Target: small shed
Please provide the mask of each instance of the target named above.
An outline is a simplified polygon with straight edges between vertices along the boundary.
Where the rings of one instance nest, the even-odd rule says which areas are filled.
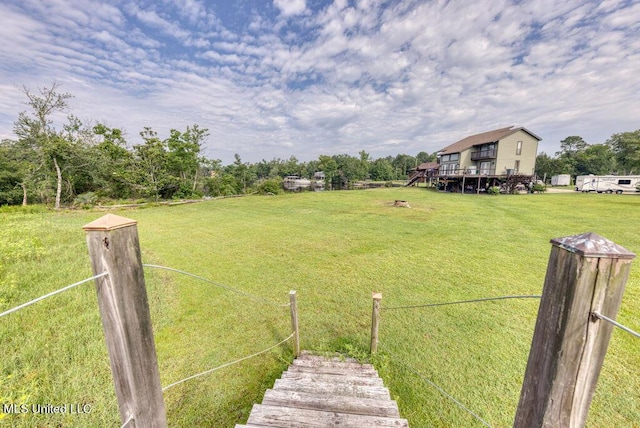
[[[562,174],[558,175],[552,176],[551,181],[551,185],[554,186],[566,186],[570,185],[570,181],[571,177],[569,174]]]

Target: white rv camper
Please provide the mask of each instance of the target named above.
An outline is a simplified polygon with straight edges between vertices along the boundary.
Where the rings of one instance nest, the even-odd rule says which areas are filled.
[[[576,191],[589,192],[622,194],[624,192],[634,192],[639,191],[637,187],[640,182],[640,176],[623,176],[607,175],[601,176],[589,175],[587,176],[578,176],[576,179]]]

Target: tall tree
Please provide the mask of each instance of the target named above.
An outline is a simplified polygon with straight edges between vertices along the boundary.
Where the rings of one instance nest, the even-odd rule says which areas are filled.
[[[606,142],[611,148],[615,156],[617,164],[618,172],[625,174],[636,174],[640,173],[640,129],[635,131],[619,133],[612,135]]]
[[[613,173],[615,163],[613,153],[611,150],[610,146],[603,144],[594,144],[587,147],[582,151],[577,153],[576,156],[575,171],[577,175],[586,175],[590,174],[599,175],[605,175]]]
[[[186,131],[182,133],[174,129],[170,130],[170,137],[164,142],[168,150],[167,157],[168,167],[171,174],[175,177],[178,182],[178,187],[177,196],[182,197],[190,197],[196,192],[202,161],[200,154],[204,142],[209,135],[208,129],[201,129],[196,123],[191,127],[187,127]]]
[[[103,124],[99,123],[93,127],[93,131],[97,140],[96,144],[93,148],[95,155],[96,184],[98,188],[98,193],[105,196],[116,198],[127,198],[132,196],[135,178],[131,175],[135,173],[132,154],[127,148],[127,143],[121,130],[117,128],[111,128]]]
[[[161,140],[157,137],[157,133],[149,127],[145,127],[140,134],[145,143],[134,146],[134,158],[135,172],[137,176],[135,179],[136,186],[144,192],[148,196],[153,196],[157,202],[162,195],[170,196],[167,190],[171,183],[167,168],[167,151],[165,146]]]
[[[559,174],[568,173],[572,173],[567,170],[563,170],[564,165],[558,158],[554,158],[548,155],[544,152],[540,152],[536,157],[535,172],[540,178],[544,177],[549,178],[555,175]]]
[[[27,103],[31,109],[31,114],[20,112],[18,119],[14,124],[14,131],[20,139],[33,145],[40,154],[44,161],[50,161],[56,173],[56,186],[55,209],[59,209],[62,189],[62,170],[59,164],[59,160],[68,149],[66,142],[56,131],[52,124],[51,116],[57,112],[64,112],[68,107],[67,100],[73,97],[70,93],[58,93],[59,84],[54,82],[50,88],[39,88],[37,93],[32,92],[24,86],[22,91],[28,99]]]

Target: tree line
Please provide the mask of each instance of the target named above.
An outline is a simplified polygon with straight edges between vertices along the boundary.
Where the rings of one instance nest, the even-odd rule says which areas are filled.
[[[607,175],[611,174],[622,175],[640,175],[640,129],[635,131],[618,133],[614,134],[603,144],[588,144],[581,136],[569,136],[560,142],[560,149],[553,157],[543,152],[537,155],[536,164],[536,174],[541,178],[545,176],[549,177],[560,174],[569,174],[574,177],[580,175]]]
[[[151,127],[145,127],[140,133],[142,144],[129,145],[122,130],[99,123],[91,126],[83,123],[78,117],[70,114],[60,130],[54,126],[52,117],[67,111],[71,94],[60,92],[58,83],[49,87],[39,88],[34,92],[25,87],[21,90],[26,97],[29,110],[20,113],[14,124],[15,140],[5,139],[0,144],[0,205],[12,205],[34,203],[52,204],[57,209],[64,205],[92,205],[99,200],[164,199],[214,197],[259,192],[277,193],[281,191],[282,178],[293,175],[311,179],[317,171],[323,171],[328,188],[342,188],[355,181],[364,180],[387,181],[405,179],[410,171],[422,162],[435,161],[437,155],[421,152],[414,156],[402,154],[372,160],[367,152],[361,151],[358,157],[343,154],[330,156],[322,155],[316,160],[301,163],[293,156],[285,160],[276,158],[255,163],[243,162],[237,153],[233,163],[224,166],[219,159],[208,159],[202,155],[203,146],[210,134],[208,130],[195,124],[183,130],[171,129],[168,136],[162,139]]]

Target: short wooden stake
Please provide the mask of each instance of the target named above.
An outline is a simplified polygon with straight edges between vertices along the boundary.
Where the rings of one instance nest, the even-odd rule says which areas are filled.
[[[378,336],[380,317],[380,304],[382,297],[382,293],[378,293],[374,292],[372,295],[373,300],[372,321],[371,338],[370,353],[374,355],[377,351],[378,341]]]
[[[96,286],[105,339],[108,351],[121,420],[123,424],[132,417],[130,426],[141,427],[166,427],[167,423],[147,296],[141,259],[136,221],[115,215],[109,214],[84,226],[93,271],[96,275],[105,272],[109,275],[96,279]]]
[[[634,254],[614,243],[594,233],[551,239],[552,247],[536,324],[518,407],[513,427],[566,427],[579,428],[585,425],[589,408],[613,328],[610,324],[593,316],[594,311],[615,320],[620,305]]]
[[[293,336],[293,346],[294,358],[298,357],[300,353],[299,331],[298,326],[298,317],[296,295],[296,291],[291,289],[290,294],[290,303],[291,317],[291,321]]]

